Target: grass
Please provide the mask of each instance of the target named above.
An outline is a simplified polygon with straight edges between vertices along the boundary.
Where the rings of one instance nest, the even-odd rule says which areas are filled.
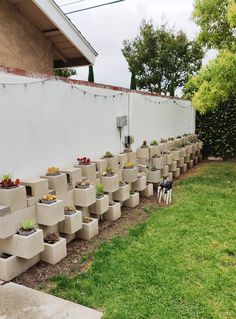
[[[159,209],[151,213],[147,221],[130,230],[129,235],[123,238],[119,237],[110,242],[104,242],[94,256],[93,262],[85,273],[79,274],[73,278],[59,277],[53,278],[55,286],[51,292],[56,295],[84,305],[99,309],[105,312],[104,319],[176,319],[195,318],[208,319],[236,319],[236,163],[219,163],[202,166],[199,175],[180,181],[174,190],[175,204],[170,207]]]

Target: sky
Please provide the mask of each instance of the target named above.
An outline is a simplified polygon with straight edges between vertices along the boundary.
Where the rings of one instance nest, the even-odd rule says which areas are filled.
[[[182,30],[187,33],[191,40],[195,38],[198,33],[198,28],[191,20],[191,16],[194,0],[125,0],[125,1],[115,4],[68,15],[71,20],[98,53],[94,67],[95,82],[99,83],[108,84],[129,88],[130,84],[130,74],[127,63],[121,51],[122,43],[125,39],[132,39],[137,35],[141,23],[143,19],[152,20],[155,25],[159,25],[166,22],[177,30]],[[60,7],[65,13],[76,10],[112,1],[113,0],[81,0],[76,4]],[[77,69],[77,74],[74,78],[84,80],[88,80],[88,67],[81,67]],[[55,0],[59,6],[76,1],[77,0]],[[214,52],[210,52],[206,57],[205,62],[215,56]]]

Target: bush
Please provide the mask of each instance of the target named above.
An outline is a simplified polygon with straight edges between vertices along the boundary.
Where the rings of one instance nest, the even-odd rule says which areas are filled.
[[[204,114],[197,112],[196,117],[196,131],[199,137],[204,143],[203,153],[203,157],[206,158],[209,156],[222,157],[223,159],[227,159],[236,158],[236,103],[235,98],[230,98],[232,99],[220,106],[216,109],[208,112]]]

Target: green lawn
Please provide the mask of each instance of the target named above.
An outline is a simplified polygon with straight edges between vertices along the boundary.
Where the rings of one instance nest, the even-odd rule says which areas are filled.
[[[53,279],[56,285],[51,293],[69,300],[104,311],[106,319],[170,319],[199,318],[203,319],[236,318],[236,163],[216,163],[202,166],[198,175],[179,182],[174,191],[175,204],[170,207],[151,211],[147,221],[131,230],[128,236],[123,238],[116,238],[111,242],[105,242],[95,254],[93,263],[86,273],[80,274],[72,278],[58,277]]]

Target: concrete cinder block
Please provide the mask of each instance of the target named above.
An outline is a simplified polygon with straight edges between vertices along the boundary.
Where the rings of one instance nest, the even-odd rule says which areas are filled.
[[[145,158],[149,159],[150,155],[149,151],[149,147],[145,147],[147,148],[138,148],[136,152],[136,156],[138,157]]]
[[[37,221],[36,210],[36,206],[31,206],[33,207],[28,207],[12,212],[10,212],[9,207],[5,208],[5,214],[3,209],[1,214],[0,212],[0,239],[4,239],[13,235],[17,232],[20,227],[20,223],[25,220],[32,220]]]
[[[90,213],[97,215],[101,215],[108,211],[109,209],[109,197],[108,195],[104,195],[104,196],[100,198],[96,198],[96,203],[90,206]]]
[[[136,152],[129,152],[127,153],[128,161],[128,162],[132,162],[132,163],[136,164],[136,159],[137,155]]]
[[[65,193],[58,195],[57,194],[57,199],[62,200],[64,202],[64,206],[74,206],[74,193],[73,189],[71,190],[65,192]]]
[[[62,194],[66,192],[68,189],[67,179],[67,175],[63,173],[61,173],[61,174],[53,176],[48,175],[50,176],[44,175],[46,176],[41,176],[41,178],[44,178],[48,180],[49,188],[55,191],[56,195]]]
[[[66,239],[66,243],[68,244],[69,243],[76,238],[76,234],[75,233],[71,234],[69,234],[61,233],[60,235],[61,237]]]
[[[158,183],[160,182],[161,174],[161,170],[149,170],[148,173],[147,182],[152,183]]]
[[[186,157],[184,158],[184,162],[187,163],[191,162],[190,161],[190,154],[186,154]]]
[[[129,199],[130,195],[130,186],[128,185],[123,185],[125,186],[120,186],[118,190],[117,191],[113,193],[113,200],[122,202],[128,199]]]
[[[150,158],[152,158],[154,156],[160,156],[161,154],[161,147],[158,145],[151,145],[149,148],[150,154]]]
[[[70,167],[62,169],[61,168],[60,172],[66,174],[67,178],[68,188],[68,190],[75,187],[77,183],[81,180],[82,176],[82,172],[81,168],[75,167]]]
[[[161,176],[163,177],[167,177],[169,173],[169,165],[165,165],[161,170]]]
[[[93,180],[96,179],[96,167],[95,163],[92,163],[88,165],[80,164],[76,165],[76,167],[80,168],[82,171],[82,175],[83,177],[87,177],[89,180]]]
[[[37,203],[37,217],[38,223],[43,225],[50,226],[54,225],[58,223],[63,220],[64,220],[65,216],[64,215],[64,204],[62,200],[57,200],[57,201],[51,204],[49,204]]]
[[[190,169],[193,168],[194,164],[194,160],[193,162],[192,158],[188,164],[188,168]]]
[[[95,160],[91,162],[94,163],[96,166],[96,171],[101,173],[102,174],[105,170],[106,172],[107,164],[107,160],[105,159],[97,159],[99,160]]]
[[[188,154],[192,154],[193,152],[193,148],[192,144],[191,145],[187,145],[186,148],[187,155]]]
[[[49,187],[48,180],[44,178],[35,178],[31,179],[27,179],[21,180],[20,184],[25,186],[27,195],[28,196],[37,197],[35,198],[39,199],[44,195],[48,194],[49,190]]]
[[[103,218],[106,220],[110,221],[114,221],[120,218],[121,216],[121,205],[120,203],[116,203],[112,206],[109,206],[109,208],[108,212],[104,213]]]
[[[11,280],[25,271],[40,261],[40,256],[39,254],[30,259],[25,259],[18,257],[10,255],[3,257],[2,258],[0,253],[0,279],[4,281],[9,281]]]
[[[181,168],[181,174],[183,174],[187,172],[187,164],[183,164],[185,165]]]
[[[23,236],[18,234],[14,234],[14,235],[5,239],[0,240],[0,251],[4,253],[10,254],[15,256],[27,259],[30,259],[36,255],[43,251],[44,247],[43,246],[43,232],[41,229],[37,229],[36,232],[32,233],[32,234],[27,236]]]
[[[184,158],[186,156],[187,152],[185,147],[183,147],[179,150],[180,154],[180,158]]]
[[[156,157],[152,159],[152,167],[153,167],[160,170],[164,167],[165,163],[165,159],[162,155],[161,157]]]
[[[180,168],[178,168],[173,172],[174,174],[174,178],[178,178],[180,175]]]
[[[39,228],[42,229],[44,238],[47,237],[48,234],[57,233],[59,232],[58,224],[59,226],[58,222],[57,224],[51,226],[39,225]]]
[[[0,189],[0,205],[9,206],[12,213],[13,211],[19,210],[23,208],[27,207],[27,199],[26,190],[25,186],[20,186],[10,189]]]
[[[90,218],[86,217],[87,220],[90,220],[90,222],[88,223],[83,222],[82,225],[82,229],[77,232],[76,235],[78,237],[85,240],[89,240],[91,239],[98,234],[98,219]]]
[[[177,167],[177,161],[174,160],[172,164],[170,165],[169,166],[169,171],[172,172],[176,171]]]
[[[44,244],[44,249],[42,253],[40,255],[40,259],[43,261],[53,265],[57,263],[61,260],[66,257],[67,253],[66,243],[66,239],[64,238],[59,238],[61,239],[53,244],[45,243]]]
[[[168,179],[169,177],[169,181],[173,181],[173,172],[169,172]]]
[[[182,168],[184,165],[184,158],[180,158],[177,162],[177,167]]]
[[[82,212],[80,211],[75,211],[77,212],[71,215],[65,215],[65,219],[61,222],[58,224],[59,230],[59,232],[67,234],[70,234],[68,235],[75,233],[82,228]]]
[[[122,170],[122,177],[123,181],[127,183],[131,183],[136,181],[138,177],[138,168],[136,167],[132,168],[127,168]]]
[[[136,191],[142,191],[146,188],[147,184],[147,177],[145,176],[141,176],[139,177],[138,177],[137,181],[132,184],[132,189]]]
[[[101,184],[103,185],[104,189],[105,192],[112,193],[118,190],[119,188],[119,176],[117,175],[113,175],[115,176],[101,176]]]
[[[36,205],[38,201],[38,198],[34,197],[31,197],[27,196],[27,207],[37,206]]]
[[[176,161],[180,159],[181,157],[181,153],[178,149],[177,151],[173,151],[173,160]]]
[[[198,141],[200,142],[197,142],[198,146],[198,150],[202,150],[203,146],[203,142],[202,141]]]
[[[87,207],[91,205],[96,202],[96,191],[94,186],[90,185],[88,188],[84,189],[76,188],[73,190],[74,194],[74,200],[75,206],[83,207]]]
[[[143,197],[148,198],[152,196],[153,196],[154,192],[153,185],[154,184],[150,183],[146,185],[148,186],[142,191],[141,191],[140,195]]]
[[[118,161],[119,167],[121,170],[128,161],[128,157],[127,153],[123,153],[118,155]]]
[[[113,156],[115,157],[107,158],[107,167],[111,168],[112,171],[115,172],[119,169],[118,158],[118,156]]]
[[[131,197],[128,200],[124,201],[123,205],[126,207],[133,208],[139,205],[139,194],[138,192],[129,196]]]
[[[138,157],[137,155],[137,163],[145,166],[149,166],[149,159],[146,157]]]
[[[165,165],[171,165],[172,164],[174,159],[173,158],[173,153],[168,153],[170,154],[166,154],[166,158]]]

